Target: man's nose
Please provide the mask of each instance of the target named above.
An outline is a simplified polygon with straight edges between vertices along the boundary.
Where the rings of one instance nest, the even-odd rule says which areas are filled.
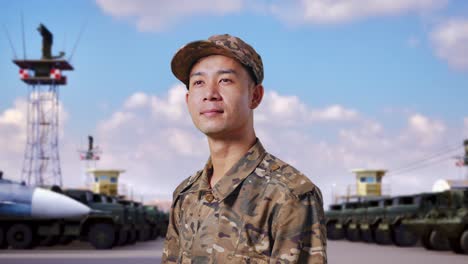
[[[209,101],[215,101],[220,100],[221,97],[219,93],[219,87],[217,82],[215,81],[211,81],[213,82],[209,82],[205,90],[205,95],[204,100]]]

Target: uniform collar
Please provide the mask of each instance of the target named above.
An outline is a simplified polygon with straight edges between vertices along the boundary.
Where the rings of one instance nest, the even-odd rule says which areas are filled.
[[[256,142],[238,162],[231,167],[221,179],[217,182],[213,188],[213,194],[218,201],[222,201],[233,191],[234,191],[245,178],[252,173],[265,156],[266,152],[259,139],[257,138]],[[201,175],[200,180],[200,189],[208,187],[209,189],[208,177],[212,172],[212,165],[211,158],[209,158]]]

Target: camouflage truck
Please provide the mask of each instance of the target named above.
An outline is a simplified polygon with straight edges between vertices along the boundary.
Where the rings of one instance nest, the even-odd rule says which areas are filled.
[[[348,228],[352,225],[353,215],[358,205],[358,202],[352,201],[354,202],[347,202],[343,203],[343,207],[340,214],[339,221],[337,225],[337,228],[342,228],[344,233],[344,237],[348,239],[349,239],[349,235]]]
[[[128,210],[123,206],[117,203],[115,199],[105,195],[92,193],[92,191],[76,189],[66,189],[64,194],[90,207],[94,211],[86,217],[66,221],[64,227],[63,234],[65,242],[78,238],[88,242],[97,249],[109,249],[117,245],[121,245],[125,244],[128,238],[128,233],[130,229]]]
[[[141,203],[137,202],[134,202],[136,208],[137,214],[137,227],[138,225],[137,231],[137,235],[138,241],[147,241],[150,239],[151,235],[150,225],[148,223],[146,219],[146,212],[144,207]]]
[[[346,215],[347,219],[347,222],[345,230],[345,237],[350,241],[354,242],[359,241],[361,240],[360,223],[363,222],[366,217],[366,214],[368,202],[366,201],[358,201],[360,202],[351,203],[353,208],[350,212],[350,214]]]
[[[370,200],[366,202],[366,211],[364,217],[360,219],[359,226],[361,239],[363,242],[372,243],[374,242],[374,234],[373,232],[379,220],[383,219],[385,212],[385,201],[387,200],[381,199],[373,199],[375,200]]]
[[[145,209],[146,213],[145,218],[146,216],[146,220],[150,227],[150,239],[153,240],[157,239],[160,235],[161,231],[160,229],[161,225],[159,225],[160,218],[159,215],[159,211],[157,207],[155,206],[148,205],[144,205],[143,208]]]
[[[128,213],[130,227],[128,232],[126,244],[134,244],[137,242],[137,238],[138,222],[137,223],[138,218],[138,214],[137,209],[133,201],[126,200],[122,199],[119,199],[118,202],[119,203],[125,207]]]
[[[444,250],[451,249],[457,253],[468,254],[468,189],[461,189],[457,190],[451,190],[435,194],[431,209],[424,216],[417,219],[411,219],[403,222],[421,237],[421,241],[424,247],[429,250]]]
[[[339,240],[344,238],[344,230],[340,221],[341,219],[341,213],[343,209],[343,204],[333,204],[329,206],[329,210],[325,212],[326,223],[327,231],[327,238],[331,240]]]
[[[164,238],[166,235],[169,223],[169,212],[164,212],[159,210],[158,213],[158,224],[160,232],[160,236]]]

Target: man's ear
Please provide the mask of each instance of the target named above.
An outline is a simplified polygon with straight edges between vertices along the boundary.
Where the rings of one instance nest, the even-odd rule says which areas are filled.
[[[257,108],[260,103],[261,103],[264,93],[264,89],[262,84],[258,84],[253,87],[252,96],[250,104],[250,108],[253,109]]]
[[[186,92],[185,100],[187,105],[188,105],[189,91]]]

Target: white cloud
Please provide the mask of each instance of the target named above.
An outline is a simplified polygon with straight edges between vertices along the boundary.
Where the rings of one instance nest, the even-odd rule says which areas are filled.
[[[410,13],[416,13],[428,11],[444,6],[447,0],[299,0],[301,1],[283,2],[279,4],[272,4],[271,9],[272,13],[284,20],[295,23],[332,24],[343,23],[371,17],[386,16],[393,16]]]
[[[414,114],[408,118],[409,133],[413,134],[416,139],[420,142],[425,145],[430,145],[441,139],[444,132],[445,132],[446,128],[443,122],[438,120],[432,120],[424,115],[418,114]],[[410,137],[413,138],[413,136]]]
[[[23,98],[17,98],[11,107],[0,112],[0,144],[1,148],[0,155],[0,170],[5,171],[5,177],[15,180],[20,180],[22,167],[23,166],[24,152],[26,148],[27,134],[27,106],[28,102]],[[59,115],[60,119],[59,126],[59,143],[64,134],[64,127],[69,116],[63,107],[61,103],[59,103]],[[44,109],[46,114],[49,111],[47,105]],[[47,93],[44,93],[43,96],[51,96]],[[37,98],[37,94],[32,96]]]
[[[148,104],[150,100],[148,96],[144,93],[140,92],[136,92],[128,98],[124,104],[124,107],[128,109],[131,109],[144,107]]]
[[[262,124],[274,125],[275,126],[285,126],[309,124],[313,122],[348,121],[354,120],[359,118],[359,114],[356,110],[346,108],[340,105],[333,105],[318,109],[309,107],[296,96],[285,95],[281,95],[274,91],[270,91],[266,93],[262,102],[255,114],[255,119]]]
[[[468,19],[453,18],[438,25],[431,34],[431,39],[437,56],[445,61],[454,68],[464,70],[468,70]]]
[[[325,121],[343,121],[356,119],[358,116],[358,112],[352,109],[347,109],[339,105],[333,105],[321,110],[312,110],[310,113],[310,117],[312,120]]]
[[[106,13],[120,19],[126,19],[136,23],[137,28],[141,31],[162,31],[173,25],[183,22],[195,17],[207,16],[220,16],[234,14],[246,11],[262,15],[270,15],[288,23],[301,24],[331,24],[344,23],[370,17],[393,16],[411,13],[418,13],[427,12],[445,6],[448,0],[306,0],[284,1],[270,1],[220,0],[201,0],[197,1],[181,0],[166,1],[162,0],[96,0],[98,6]]]
[[[468,117],[466,117],[463,119],[464,125],[464,132],[463,136],[467,138],[468,138]]]
[[[217,16],[221,16],[227,14],[235,13],[243,9],[244,4],[244,0],[200,0],[196,1],[186,0],[174,0],[170,1],[162,0],[96,0],[97,4],[104,12],[109,14],[118,18],[128,18],[136,21],[137,28],[141,31],[161,31],[167,28],[167,26],[177,23],[179,21],[187,20],[189,17],[210,15]]]

